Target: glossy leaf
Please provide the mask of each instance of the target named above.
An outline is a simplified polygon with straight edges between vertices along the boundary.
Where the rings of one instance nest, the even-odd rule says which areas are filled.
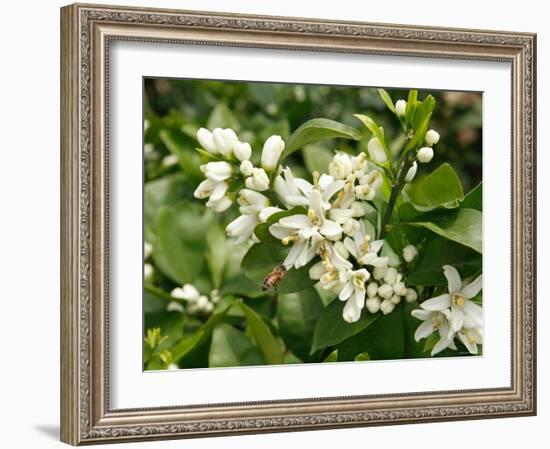
[[[342,138],[354,140],[360,140],[362,136],[358,130],[352,127],[336,121],[324,118],[319,118],[307,121],[292,133],[288,140],[281,160],[287,157],[294,152],[307,144],[322,140],[337,138]]]
[[[271,332],[269,328],[259,315],[248,306],[241,302],[240,306],[246,317],[248,324],[248,328],[254,340],[262,353],[265,360],[268,364],[282,364],[284,355],[281,345]]]
[[[461,208],[468,208],[477,210],[482,212],[483,196],[483,190],[482,183],[480,183],[466,195],[460,205]]]
[[[403,318],[403,304],[399,304],[391,314],[387,315],[382,315],[368,327],[354,336],[348,339],[338,346],[338,361],[352,361],[361,353],[368,353],[371,360],[385,360],[400,359],[404,357],[405,351],[405,340]]]
[[[304,361],[311,361],[310,352],[315,326],[323,310],[323,304],[317,292],[314,288],[309,288],[298,293],[282,294],[278,295],[277,320],[280,334],[289,349]]]
[[[386,90],[380,88],[379,87],[378,92],[381,98],[390,111],[391,111],[395,114],[397,113],[396,112],[394,104],[390,96]]]
[[[433,286],[442,285],[446,285],[447,282],[442,269],[443,265],[452,265],[460,272],[463,277],[468,277],[473,276],[480,272],[482,268],[482,255],[472,249],[441,237],[437,237],[430,240],[421,249],[417,258],[409,272],[407,278],[407,282],[412,285]]]
[[[280,266],[285,259],[288,249],[280,245],[277,246],[261,242],[252,246],[246,254],[242,262],[242,268],[246,276],[257,286],[261,287],[267,275],[271,273],[275,268]],[[299,269],[292,268],[288,270],[276,287],[277,293],[290,293],[300,291],[313,285],[314,281],[309,278],[309,271],[311,263]]]
[[[379,315],[370,314],[366,309],[363,309],[360,319],[354,323],[348,323],[342,318],[342,314],[345,302],[335,299],[323,310],[315,327],[310,355],[318,350],[335,345],[360,332],[369,326],[379,318]]]
[[[447,239],[454,241],[470,248],[482,254],[482,212],[472,209],[457,209],[431,214],[427,214],[417,218],[418,221],[408,223],[409,225],[423,227]]]
[[[458,205],[458,201],[464,199],[464,192],[459,177],[449,164],[443,163],[431,173],[415,182],[413,182],[407,192],[413,205],[418,207],[419,212],[426,212],[436,207],[452,203],[456,208]]]
[[[260,351],[245,334],[239,331],[230,325],[225,323],[221,323],[214,328],[209,356],[209,367],[216,367],[248,366],[265,364],[265,362]]]

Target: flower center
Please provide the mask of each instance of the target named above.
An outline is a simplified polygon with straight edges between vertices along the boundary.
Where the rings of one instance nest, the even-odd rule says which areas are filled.
[[[458,307],[463,307],[465,302],[465,299],[461,293],[454,293],[452,296],[452,304]]]
[[[432,322],[432,327],[434,331],[438,330],[441,325],[442,324],[440,319],[438,318],[434,318]]]
[[[362,244],[360,247],[360,250],[361,254],[367,254],[369,251],[370,235],[366,235]]]
[[[286,246],[291,242],[295,241],[299,239],[299,236],[295,233],[292,234],[282,239],[282,244]]]
[[[311,221],[314,226],[320,226],[321,224],[321,218],[316,214],[314,210],[310,208],[311,209],[308,209],[307,215]]]
[[[363,290],[365,289],[364,277],[360,275],[357,275],[353,277],[353,284],[356,289]]]

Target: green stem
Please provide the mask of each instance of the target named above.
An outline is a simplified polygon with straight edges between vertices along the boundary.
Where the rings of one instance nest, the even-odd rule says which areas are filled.
[[[412,164],[413,160],[409,152],[406,158],[402,165],[398,175],[396,183],[392,186],[392,190],[390,196],[389,202],[382,223],[380,234],[380,239],[383,239],[387,233],[387,227],[391,218],[397,199],[402,190],[405,183],[405,178],[408,171]]]

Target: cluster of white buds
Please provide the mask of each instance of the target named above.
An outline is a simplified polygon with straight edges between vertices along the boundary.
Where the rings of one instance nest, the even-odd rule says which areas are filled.
[[[218,291],[214,290],[210,293],[210,297],[206,295],[201,294],[195,286],[191,284],[185,284],[181,287],[177,287],[172,290],[170,294],[173,298],[186,301],[186,305],[185,308],[189,314],[196,315],[208,315],[212,313],[215,305],[219,300],[220,296]],[[184,312],[181,304],[174,301],[168,304],[167,310],[170,310]]]
[[[368,298],[366,302],[367,310],[371,313],[376,313],[380,311],[385,315],[391,313],[404,297],[407,302],[414,302],[417,298],[417,294],[415,290],[406,286],[403,280],[403,275],[397,271],[395,267],[382,266],[374,268],[372,275],[373,280],[367,285],[367,294]]]
[[[200,166],[206,178],[197,188],[194,193],[195,197],[201,199],[209,198],[206,206],[211,208],[216,212],[222,212],[228,209],[236,196],[241,215],[228,225],[226,229],[228,236],[233,237],[240,243],[254,238],[253,232],[256,225],[267,220],[269,216],[281,210],[275,207],[271,207],[269,199],[264,195],[260,193],[269,189],[271,185],[271,180],[269,174],[276,170],[285,147],[285,143],[280,136],[274,135],[268,138],[264,144],[261,156],[261,167],[255,167],[251,161],[252,149],[249,143],[241,142],[233,130],[216,128],[212,132],[202,127],[197,133],[197,138],[202,148],[219,160],[212,161]],[[229,195],[230,180],[240,175],[244,178],[239,185],[246,187]]]
[[[438,143],[440,136],[435,130],[431,129],[425,134],[425,140],[426,146],[420,148],[417,152],[417,158],[420,163],[426,163],[430,162],[433,157],[434,153],[432,146]]]

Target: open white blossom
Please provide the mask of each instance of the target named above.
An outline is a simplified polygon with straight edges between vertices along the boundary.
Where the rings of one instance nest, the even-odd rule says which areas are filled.
[[[457,349],[453,341],[454,337],[454,332],[452,332],[449,322],[450,313],[448,309],[440,311],[433,311],[422,309],[412,310],[411,315],[423,321],[423,323],[416,329],[414,337],[417,342],[424,338],[426,338],[435,332],[438,332],[440,338],[431,351],[431,355],[433,356],[449,347],[454,350]]]
[[[366,290],[365,284],[368,280],[371,274],[365,269],[364,268],[357,270],[348,270],[342,273],[341,274],[341,281],[346,282],[338,297],[342,301],[346,301],[343,311],[343,317],[345,321],[350,323],[358,321],[360,317],[362,308],[364,307]]]
[[[288,270],[292,266],[299,268],[310,262],[316,254],[321,244],[326,240],[336,241],[341,239],[342,233],[342,229],[339,224],[325,217],[325,211],[323,207],[321,193],[316,189],[311,192],[307,215],[299,214],[281,218],[278,222],[272,224],[269,228],[270,233],[275,237],[279,239],[286,245],[293,243],[292,247],[289,252],[283,264]]]
[[[361,223],[353,239],[347,236],[344,240],[344,245],[349,252],[356,260],[360,265],[381,266],[386,266],[388,263],[388,257],[382,257],[378,256],[378,253],[382,247],[384,242],[383,240],[379,240],[371,241],[371,237],[365,233],[364,225]]]
[[[449,333],[453,333],[457,332],[463,327],[472,328],[482,326],[483,322],[482,312],[482,308],[470,299],[474,297],[478,294],[482,287],[482,277],[481,275],[467,285],[463,285],[458,271],[453,267],[449,265],[444,265],[443,269],[448,282],[448,293],[429,299],[421,304],[422,308],[429,311],[443,311],[450,308],[450,314],[449,319],[451,324]]]
[[[331,176],[335,179],[344,179],[348,177],[351,173],[353,169],[353,165],[350,156],[345,153],[337,153],[334,157],[332,161],[329,165],[329,172]]]

